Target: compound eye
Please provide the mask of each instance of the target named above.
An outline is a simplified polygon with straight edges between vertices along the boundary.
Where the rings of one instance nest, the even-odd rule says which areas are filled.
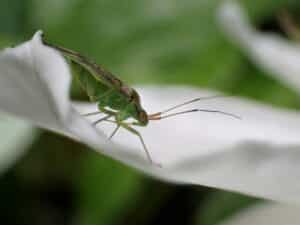
[[[148,117],[145,111],[141,111],[139,114],[140,120],[146,122],[148,119]]]

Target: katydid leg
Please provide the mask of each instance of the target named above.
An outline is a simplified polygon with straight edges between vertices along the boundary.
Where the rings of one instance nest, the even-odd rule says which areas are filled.
[[[94,111],[96,112],[92,112],[84,114],[79,114],[82,116],[88,117],[89,116],[97,115],[102,113],[104,112],[98,111]]]
[[[147,157],[147,158],[151,164],[155,164],[151,157],[150,153],[147,148],[142,136],[141,135],[139,132],[125,123],[121,123],[120,125],[127,130],[137,136],[138,136],[142,144]]]
[[[119,129],[121,125],[118,124],[112,133],[109,137],[108,139],[111,140],[114,135],[116,134]]]
[[[94,122],[93,123],[94,127],[95,126],[99,123],[103,121],[105,121],[114,115],[106,115],[106,116]]]
[[[111,111],[103,108],[100,108],[100,112],[107,114],[108,115],[94,122],[93,125],[97,125],[99,123],[103,121],[105,121],[110,118],[114,116],[116,116],[116,112]]]

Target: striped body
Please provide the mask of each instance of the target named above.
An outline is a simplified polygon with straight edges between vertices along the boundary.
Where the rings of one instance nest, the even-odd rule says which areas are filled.
[[[137,92],[132,88],[125,84],[119,79],[111,73],[105,70],[99,65],[76,52],[71,50],[46,43],[47,45],[56,49],[64,55],[69,60],[72,67],[72,72],[79,82],[80,85],[89,97],[92,102],[98,102],[98,106],[99,110],[106,113],[111,112],[115,117],[116,121],[120,122],[130,118],[135,119],[139,125],[144,126],[148,124],[148,115],[142,107],[140,102],[140,98]]]

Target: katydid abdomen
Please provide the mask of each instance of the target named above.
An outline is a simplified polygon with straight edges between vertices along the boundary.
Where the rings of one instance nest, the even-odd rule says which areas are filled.
[[[83,69],[83,67],[75,62],[71,61],[72,69],[72,73],[82,88],[93,102],[98,102],[98,105],[100,110],[106,107],[110,107],[109,108],[114,110],[119,111],[125,110],[128,105],[130,102],[124,95],[114,88],[110,88],[103,84],[99,82],[95,82],[95,81],[94,77],[90,75],[87,71]]]

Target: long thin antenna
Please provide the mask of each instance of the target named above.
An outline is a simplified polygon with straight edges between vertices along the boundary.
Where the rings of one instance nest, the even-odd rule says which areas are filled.
[[[190,100],[174,106],[165,110],[163,110],[163,111],[152,114],[149,115],[149,118],[159,116],[162,114],[163,114],[178,108],[184,106],[198,101],[205,100],[213,99],[223,97],[227,97],[229,96],[219,95],[214,95],[216,96],[201,97]]]
[[[180,112],[174,113],[173,113],[166,115],[162,116],[158,116],[150,118],[150,120],[159,120],[175,116],[183,114],[191,113],[196,112],[207,112],[223,114],[223,115],[230,116],[236,119],[240,119],[242,118],[238,116],[231,113],[229,113],[217,110],[200,109],[194,109],[190,110]]]

